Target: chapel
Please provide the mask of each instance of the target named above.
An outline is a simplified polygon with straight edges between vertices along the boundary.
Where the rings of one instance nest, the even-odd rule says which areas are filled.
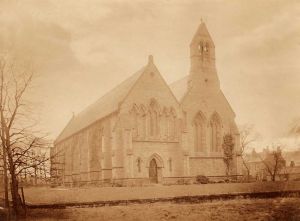
[[[190,43],[190,71],[184,78],[168,85],[155,64],[153,57],[149,56],[147,64],[127,79],[71,119],[55,141],[52,151],[52,177],[55,183],[70,186],[89,184],[102,185],[106,184],[135,185],[154,183],[168,184],[182,182],[193,182],[196,176],[202,175],[215,179],[226,176],[226,167],[224,163],[223,138],[225,134],[231,134],[234,140],[234,154],[230,171],[230,175],[239,175],[241,168],[239,134],[235,120],[235,114],[220,88],[220,82],[217,74],[214,43],[204,22],[201,22]]]

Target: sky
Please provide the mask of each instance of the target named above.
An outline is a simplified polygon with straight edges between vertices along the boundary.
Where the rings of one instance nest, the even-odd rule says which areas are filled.
[[[281,140],[292,146],[298,145],[295,140],[286,135],[293,120],[300,117],[300,2],[291,0],[276,1],[260,0],[247,1],[243,0],[190,1],[174,0],[145,1],[129,0],[116,1],[92,0],[31,0],[13,1],[0,0],[0,51],[13,53],[15,57],[28,59],[32,62],[36,73],[33,90],[28,93],[36,106],[35,110],[40,119],[40,126],[52,139],[58,135],[73,115],[79,112],[146,64],[148,55],[152,54],[156,65],[167,82],[171,83],[189,74],[189,44],[201,20],[205,22],[216,46],[216,63],[222,90],[235,111],[237,125],[253,124],[257,132],[261,134],[263,145]]]

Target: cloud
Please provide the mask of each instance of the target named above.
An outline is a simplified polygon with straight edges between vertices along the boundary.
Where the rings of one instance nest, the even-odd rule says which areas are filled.
[[[17,57],[31,59],[35,64],[38,69],[46,70],[55,66],[60,69],[79,63],[77,62],[71,47],[71,34],[57,23],[41,20],[33,15],[36,15],[30,11],[23,11],[23,8],[17,4],[8,4],[3,6],[0,15],[0,25],[2,34],[0,38],[2,43],[0,46],[2,51],[6,51],[8,53],[13,54]]]
[[[286,1],[242,1],[238,0],[228,1],[183,1],[179,0],[147,1],[69,0],[62,1],[52,0],[28,0],[21,1],[1,3],[0,16],[0,30],[3,34],[0,38],[0,48],[13,48],[21,55],[31,55],[43,73],[43,78],[39,79],[39,93],[47,109],[43,114],[45,128],[57,135],[71,115],[72,111],[78,112],[144,65],[149,54],[153,54],[155,62],[163,76],[169,83],[189,73],[189,43],[202,17],[206,23],[216,45],[217,66],[222,88],[236,113],[239,123],[252,122],[264,136],[271,139],[283,136],[290,119],[299,115],[299,77],[300,67],[298,60],[300,56],[299,47],[299,2],[291,0],[287,5]]]

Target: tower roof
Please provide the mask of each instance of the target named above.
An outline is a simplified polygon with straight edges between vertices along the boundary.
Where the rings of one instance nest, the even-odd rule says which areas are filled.
[[[192,39],[191,44],[192,45],[194,43],[198,44],[199,43],[199,39],[202,39],[209,40],[212,44],[214,46],[213,40],[212,39],[210,33],[209,33],[205,23],[202,20],[200,24],[201,25],[199,25],[197,30]]]

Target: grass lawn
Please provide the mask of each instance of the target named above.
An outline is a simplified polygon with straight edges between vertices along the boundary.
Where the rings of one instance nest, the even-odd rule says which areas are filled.
[[[144,187],[99,187],[65,188],[34,187],[30,188],[25,188],[25,194],[26,202],[33,204],[42,204],[65,203],[91,202],[100,201],[120,200],[141,199],[164,198],[168,197],[189,196],[235,193],[274,191],[291,190],[300,190],[300,182],[293,181],[289,182],[267,182],[245,183],[232,183],[214,184],[192,185],[179,185],[165,186],[161,185]]]
[[[34,209],[29,211],[29,216],[25,221],[53,221],[57,220],[88,221],[109,221],[107,220],[113,221],[117,220],[124,221],[144,221],[149,220],[153,221],[164,220],[172,220],[177,221],[181,220],[188,221],[230,220],[230,221],[253,220],[269,221],[272,220],[282,220],[293,221],[300,220],[300,198],[275,198],[273,199],[247,199],[223,201],[218,201],[195,204],[184,204],[162,203],[144,204],[124,206],[116,206],[92,208],[78,208],[56,209],[49,210],[43,209]]]

